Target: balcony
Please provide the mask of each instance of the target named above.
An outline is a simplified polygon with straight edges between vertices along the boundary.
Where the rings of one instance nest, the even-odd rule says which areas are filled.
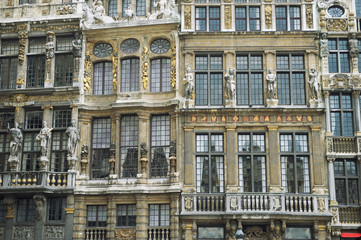
[[[359,207],[339,207],[339,222],[342,224],[356,224],[360,225],[361,223],[361,208]]]
[[[167,227],[163,226],[165,227],[149,227],[148,230],[148,240],[169,240],[170,238],[170,227]]]
[[[105,240],[106,238],[106,234],[107,232],[105,227],[103,228],[96,227],[98,228],[93,227],[95,228],[86,228],[85,231],[85,240]]]
[[[356,137],[327,137],[326,141],[327,145],[327,155],[340,154],[340,155],[345,154],[355,154],[358,152],[357,139]]]
[[[35,171],[31,172],[0,172],[0,186],[2,186],[1,190],[8,191],[12,189],[34,189],[43,188],[58,189],[71,188],[75,186],[75,173],[71,172],[48,172],[44,171],[44,172]]]
[[[302,194],[269,193],[261,193],[257,194],[249,193],[228,193],[226,194],[182,194],[182,208],[181,213],[182,215],[203,214],[207,215],[220,214],[235,214],[240,213],[244,214],[275,213],[291,214],[324,215],[328,215],[328,195]]]

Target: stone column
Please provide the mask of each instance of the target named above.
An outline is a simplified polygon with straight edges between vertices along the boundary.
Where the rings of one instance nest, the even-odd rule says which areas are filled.
[[[321,146],[322,146],[321,141],[321,127],[317,126],[312,126],[311,128],[312,148],[312,153],[313,165],[312,163],[313,169],[313,174],[310,176],[313,176],[313,182],[315,186],[323,186],[326,184],[322,181],[327,177],[323,175],[326,172],[324,168],[324,162],[323,158],[324,152]]]
[[[278,126],[268,126],[268,136],[269,150],[268,148],[269,156],[269,192],[282,192],[281,181],[281,177],[279,149],[279,142],[278,131],[277,133]]]
[[[194,127],[184,127],[184,148],[185,152],[184,159],[184,186],[187,187],[195,187],[195,180],[194,182],[195,173],[194,154],[193,155],[194,149]]]
[[[87,211],[85,201],[85,196],[77,196],[75,200],[75,207],[73,227],[73,239],[76,240],[81,240],[85,239],[85,230],[87,222]]]
[[[180,239],[179,236],[179,194],[177,193],[175,193],[170,196],[171,200],[170,205],[170,214],[171,212],[170,221],[170,239],[172,240],[176,240]]]
[[[108,197],[107,212],[107,227],[106,225],[107,233],[107,239],[114,239],[115,237],[115,230],[114,232],[116,225],[116,217],[117,213],[116,208],[116,196],[110,196]]]
[[[329,97],[329,93],[328,91],[324,91],[323,93],[324,97],[326,112],[326,132],[331,132],[331,128],[330,113]]]
[[[150,162],[151,160],[149,156],[151,156],[150,149],[150,139],[149,135],[150,131],[150,114],[148,113],[138,113],[139,121],[139,151],[138,156],[141,156],[140,148],[140,144],[145,143],[148,150],[148,154],[147,159],[148,157],[148,162],[146,168],[146,174],[145,178],[148,178],[149,176],[149,170]],[[142,166],[141,162],[138,162],[138,172],[141,172],[141,166]]]
[[[116,149],[120,149],[120,141],[117,139],[120,139],[120,129],[121,127],[120,116],[118,113],[115,117],[114,115],[115,121],[115,127],[116,131],[114,141],[113,141],[116,145]],[[117,176],[121,176],[122,167],[121,164],[122,164],[120,158],[120,154],[121,154],[119,150],[115,152],[115,174],[116,172]]]
[[[21,89],[25,88],[26,84],[25,79],[26,79],[27,65],[27,58],[25,58],[25,57],[28,52],[28,32],[26,31],[20,31],[19,33],[18,31],[19,44],[18,67],[17,76],[17,80],[16,82],[17,88],[21,88]]]
[[[148,204],[148,199],[146,195],[140,194],[136,194],[136,211],[137,215],[136,220],[136,239],[139,240],[147,240],[148,238],[148,219],[149,215]]]
[[[237,135],[235,130],[237,126],[233,125],[232,126],[228,126],[226,127],[227,131],[227,135],[226,154],[226,162],[225,166],[227,166],[227,184],[226,189],[229,189],[229,191],[234,192],[238,192],[238,188],[237,190],[238,184],[238,167],[237,161],[238,163],[237,152]]]
[[[337,205],[336,194],[335,186],[334,169],[334,162],[335,158],[327,158],[328,164],[328,175],[329,185],[330,201],[330,205]]]
[[[66,212],[65,219],[65,239],[72,239],[73,231],[74,212],[75,211],[74,206],[74,196],[72,195],[68,195],[67,198],[67,206],[65,209],[65,214]]]
[[[84,156],[89,156],[86,158],[81,157],[81,160],[76,169],[78,171],[83,173],[81,169],[82,165],[85,169],[84,174],[81,175],[77,174],[77,179],[89,179],[90,173],[89,167],[90,163],[90,154],[91,144],[90,146],[91,140],[91,118],[88,116],[81,116],[79,119],[79,131],[81,135],[81,138],[79,143],[78,144],[80,149],[82,149],[84,145],[88,146],[88,154],[81,154]]]
[[[352,93],[354,100],[353,98],[354,106],[354,111],[356,114],[356,124],[355,128],[356,132],[360,132],[361,130],[361,125],[360,108],[360,103],[359,99],[360,95],[360,91],[353,91]]]

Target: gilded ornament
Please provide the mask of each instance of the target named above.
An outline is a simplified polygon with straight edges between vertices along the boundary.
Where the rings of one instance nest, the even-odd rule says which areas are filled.
[[[112,58],[113,68],[113,89],[116,90],[117,88],[117,79],[118,63],[118,49],[114,49],[114,53]]]
[[[15,94],[11,96],[11,101],[15,103],[19,103],[26,102],[27,100],[27,96],[23,94]]]
[[[191,27],[191,7],[190,5],[186,5],[184,8],[184,15],[185,27],[186,29],[190,29]]]
[[[170,81],[171,81],[170,83],[172,88],[175,88],[176,84],[176,47],[174,44],[171,48],[172,55],[171,60],[171,73],[170,71],[171,76]]]
[[[13,6],[13,0],[8,0],[6,4],[6,6],[11,6],[9,7]]]
[[[313,26],[313,16],[312,5],[306,5],[306,23],[308,28],[312,28]]]
[[[71,14],[75,13],[75,9],[76,5],[61,5],[63,6],[58,6],[57,9],[56,14],[59,15],[64,15]]]
[[[16,85],[24,85],[25,84],[25,80],[21,78],[20,78],[16,80]]]
[[[92,63],[89,50],[86,53],[84,67],[84,86],[83,86],[85,91],[90,91],[91,89],[91,77],[92,67]]]
[[[143,47],[142,56],[143,65],[142,74],[142,80],[143,88],[146,89],[148,85],[149,80],[148,76],[149,60],[149,49],[147,47]]]
[[[25,50],[26,40],[28,37],[28,33],[25,31],[20,31],[19,33],[18,31],[19,43],[19,53],[18,57],[19,63],[21,66],[24,62],[25,56],[24,58]]]
[[[115,234],[116,240],[135,240],[136,238],[135,239],[136,234],[135,229],[129,229],[121,228],[117,228],[119,229],[115,229]]]
[[[226,29],[230,29],[231,28],[232,16],[231,11],[231,7],[230,5],[226,5],[224,8],[225,14],[225,27]]]
[[[347,21],[346,19],[327,19],[326,26],[328,31],[346,31],[348,26]]]
[[[268,29],[271,28],[272,22],[272,9],[271,5],[266,5],[265,8],[265,22]]]

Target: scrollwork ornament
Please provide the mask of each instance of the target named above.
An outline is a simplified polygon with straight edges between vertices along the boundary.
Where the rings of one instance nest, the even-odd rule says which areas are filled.
[[[312,5],[306,5],[306,23],[308,28],[312,28],[313,26],[313,14]]]
[[[333,153],[333,139],[332,138],[328,138],[326,139],[327,147],[327,153]]]
[[[184,17],[185,25],[185,29],[190,29],[191,27],[191,6],[189,5],[185,5],[184,8]]]
[[[83,82],[84,86],[83,85],[84,90],[89,92],[91,89],[91,77],[92,67],[92,63],[89,50],[88,52],[87,50],[84,63],[84,78]]]
[[[24,63],[25,56],[25,52],[26,40],[28,37],[28,33],[25,31],[20,31],[18,32],[19,44],[19,53],[18,58],[20,66],[21,65]]]
[[[265,22],[268,29],[270,29],[272,24],[272,6],[270,5],[266,5],[265,8]]]
[[[13,0],[7,0],[6,6],[11,7],[13,6]]]
[[[112,57],[113,71],[112,70],[113,78],[113,89],[116,90],[117,90],[117,79],[118,63],[118,49],[116,49],[115,48],[114,53]]]
[[[224,8],[225,20],[225,27],[226,29],[230,29],[231,28],[232,18],[232,14],[231,7],[230,5],[226,5]]]
[[[119,229],[115,229],[115,239],[118,240],[135,240],[136,234],[136,233],[135,229],[117,228]]]
[[[327,19],[326,23],[326,27],[328,31],[337,31],[335,32],[342,31],[346,31],[348,26],[347,21],[346,19]]]

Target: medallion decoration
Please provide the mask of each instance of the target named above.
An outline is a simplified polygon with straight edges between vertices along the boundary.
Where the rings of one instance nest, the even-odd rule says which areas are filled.
[[[347,21],[346,19],[327,19],[326,23],[326,27],[328,31],[346,31],[348,26]]]
[[[106,43],[99,43],[94,47],[93,52],[94,55],[99,58],[103,58],[108,56],[113,53],[113,48],[110,44]]]
[[[133,53],[139,49],[140,45],[139,41],[137,39],[131,38],[129,39],[127,39],[122,42],[120,47],[122,51],[122,52],[127,53]]]
[[[167,53],[170,48],[170,42],[166,39],[162,38],[154,40],[154,41],[151,43],[150,48],[153,53],[160,54]]]
[[[190,197],[185,197],[185,210],[188,211],[192,211],[193,207],[193,199]]]
[[[119,229],[115,229],[115,239],[118,240],[135,240],[136,234],[135,229],[129,229],[117,228]]]

